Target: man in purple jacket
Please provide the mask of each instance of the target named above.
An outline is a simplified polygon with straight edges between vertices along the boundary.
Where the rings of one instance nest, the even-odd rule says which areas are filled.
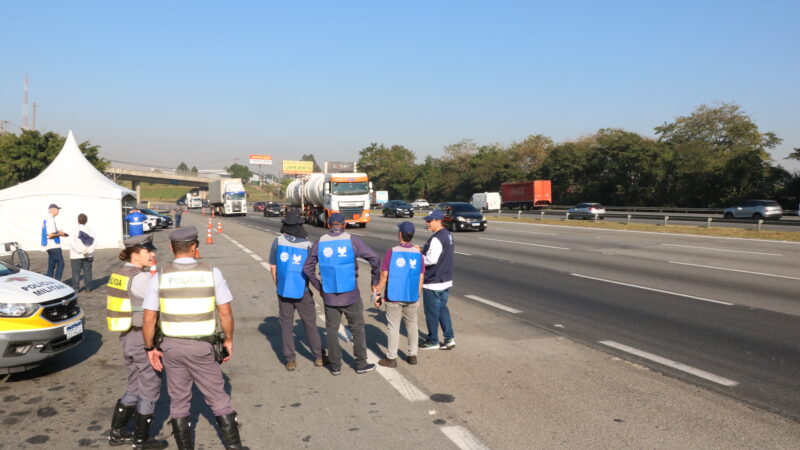
[[[356,372],[361,374],[374,370],[376,365],[367,362],[366,339],[364,330],[363,305],[357,283],[358,271],[357,257],[365,260],[371,265],[371,285],[374,293],[378,285],[380,273],[380,257],[359,238],[345,232],[345,219],[341,213],[332,213],[328,221],[330,232],[322,237],[313,246],[308,256],[303,269],[313,287],[321,293],[325,307],[326,327],[328,343],[328,356],[331,374],[338,376],[341,372],[341,350],[338,338],[338,331],[343,313],[346,317],[353,337],[354,353],[356,360]],[[321,280],[317,277],[316,267],[319,262]]]

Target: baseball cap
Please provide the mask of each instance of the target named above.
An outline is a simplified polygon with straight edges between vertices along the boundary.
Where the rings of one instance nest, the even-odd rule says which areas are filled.
[[[285,213],[285,217],[282,219],[282,223],[289,225],[294,225],[303,224],[304,220],[301,216],[299,211],[295,210],[289,210]]]
[[[178,229],[170,233],[169,237],[171,241],[176,242],[187,242],[196,241],[198,238],[198,229],[194,226],[187,226]]]
[[[432,211],[423,219],[427,222],[429,222],[435,220],[441,220],[445,217],[444,216],[441,210],[437,209],[436,209]]]
[[[49,209],[53,208],[60,209],[62,208],[60,207],[56,204],[55,203],[51,203],[48,208]]]
[[[400,223],[397,226],[400,232],[402,232],[408,234],[413,234],[415,233],[415,229],[414,224],[408,221],[405,221]]]
[[[345,219],[343,214],[336,212],[330,215],[328,219],[328,224],[339,223],[339,224],[343,224],[345,223]]]

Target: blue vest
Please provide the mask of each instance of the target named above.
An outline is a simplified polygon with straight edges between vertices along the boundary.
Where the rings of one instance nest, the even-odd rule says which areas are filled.
[[[48,234],[46,224],[47,220],[46,218],[43,222],[41,233],[41,246],[46,246],[47,244],[48,238]],[[53,240],[56,244],[60,244],[60,237],[56,236]]]
[[[437,263],[433,265],[427,266],[424,278],[424,283],[428,284],[440,283],[454,280],[453,279],[454,244],[452,235],[448,230],[443,228],[438,231],[431,237],[422,249],[423,253],[427,252],[433,239],[438,239],[442,246],[442,252]]]
[[[392,254],[388,272],[388,280],[387,299],[391,301],[408,302],[413,302],[417,301],[419,297],[420,275],[422,271],[423,261],[421,253],[414,247],[409,248],[401,246],[397,246],[392,249]]]
[[[135,213],[129,213],[125,218],[126,221],[128,221],[129,229],[128,227],[129,236],[135,236],[144,234],[143,228],[143,224],[147,218],[147,216],[139,212]]]
[[[283,236],[277,237],[276,262],[277,294],[282,297],[293,299],[302,299],[306,290],[307,280],[307,276],[303,271],[303,267],[307,257],[310,244],[308,241],[296,242],[291,242]]]
[[[334,236],[330,234],[323,235],[318,242],[318,258],[323,289],[324,293],[343,293],[353,291],[356,287],[356,257],[349,233],[341,233],[340,235]]]

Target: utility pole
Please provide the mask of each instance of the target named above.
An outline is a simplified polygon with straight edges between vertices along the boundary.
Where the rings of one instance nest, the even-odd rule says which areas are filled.
[[[32,130],[35,131],[36,129],[36,116],[38,104],[35,102],[33,102],[32,105],[33,110],[32,125]]]
[[[2,120],[1,122],[0,120],[0,135],[2,135],[6,134],[7,126],[8,123],[10,123],[6,120]]]
[[[28,127],[28,93],[29,85],[28,76],[29,75],[25,74],[24,83],[23,101],[23,105],[22,129],[27,131]]]

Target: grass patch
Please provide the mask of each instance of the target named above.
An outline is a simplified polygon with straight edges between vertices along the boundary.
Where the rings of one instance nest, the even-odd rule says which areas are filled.
[[[529,219],[525,218],[519,219],[508,217],[500,217],[486,216],[488,220],[504,222],[543,224],[589,228],[610,229],[657,232],[661,233],[686,234],[706,236],[727,237],[774,240],[779,241],[793,241],[800,242],[800,233],[793,231],[781,231],[765,230],[759,231],[740,228],[714,227],[708,228],[704,226],[686,225],[664,225],[636,223],[627,224],[615,222],[598,222],[577,220]]]
[[[190,191],[192,187],[184,186],[178,186],[167,184],[141,183],[140,186],[141,197],[140,201],[149,201],[168,202],[173,203]],[[248,194],[248,201],[282,201],[282,199],[277,197],[272,191],[258,189],[258,186],[248,185],[244,187]],[[122,181],[117,183],[129,189],[133,189],[131,181]]]

